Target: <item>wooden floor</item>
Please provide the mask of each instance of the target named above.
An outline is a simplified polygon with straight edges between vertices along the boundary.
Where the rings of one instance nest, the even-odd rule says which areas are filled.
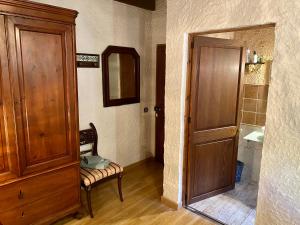
[[[82,191],[83,209],[82,208],[83,218],[79,220],[70,217],[56,223],[54,225],[98,225],[102,224],[111,225],[134,225],[138,224],[153,225],[190,225],[194,224],[201,225],[207,225],[216,224],[209,220],[193,213],[185,209],[175,210],[170,209],[160,203],[160,198],[162,191],[163,167],[159,164],[153,161],[148,161],[148,162],[126,169],[123,181],[123,187],[124,201],[122,204],[119,200],[116,181],[111,181],[104,183],[93,190],[92,195],[92,201],[94,212],[94,218],[91,220],[87,213],[86,206],[85,193]]]

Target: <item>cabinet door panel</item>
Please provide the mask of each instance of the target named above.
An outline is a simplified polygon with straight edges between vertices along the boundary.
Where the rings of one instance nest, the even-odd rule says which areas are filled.
[[[22,55],[23,77],[24,105],[26,112],[23,119],[30,125],[25,129],[27,142],[26,161],[28,165],[31,165],[68,154],[66,133],[67,127],[64,91],[64,74],[63,55],[59,54],[64,48],[61,35],[57,34],[50,34],[32,31],[20,30],[19,34],[21,43],[20,48]]]
[[[0,182],[10,179],[15,178],[19,173],[17,155],[17,148],[15,136],[14,109],[13,111],[13,101],[11,93],[9,72],[8,67],[7,53],[6,40],[6,36],[5,23],[4,16],[0,15]]]
[[[18,133],[22,148],[22,172],[25,174],[54,167],[68,163],[77,159],[78,155],[77,132],[78,128],[77,123],[77,89],[74,62],[73,27],[70,25],[12,17],[8,17],[8,23],[10,50],[13,72],[15,80],[18,80],[19,85],[14,87],[15,93],[15,101],[20,102],[16,107],[17,114],[20,115],[17,121]]]

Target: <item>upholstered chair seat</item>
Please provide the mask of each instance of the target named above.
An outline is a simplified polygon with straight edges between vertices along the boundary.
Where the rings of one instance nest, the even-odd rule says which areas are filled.
[[[80,170],[81,180],[82,182],[81,183],[85,185],[87,187],[103,179],[123,172],[123,167],[113,162],[110,162],[108,166],[104,169],[100,169],[82,168]]]

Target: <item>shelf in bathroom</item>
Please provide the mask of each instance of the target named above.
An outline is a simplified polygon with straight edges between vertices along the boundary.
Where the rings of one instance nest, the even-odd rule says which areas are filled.
[[[266,63],[263,62],[260,62],[256,63],[245,63],[245,65],[261,65]]]
[[[263,143],[264,139],[264,133],[260,131],[254,131],[244,137],[242,138],[248,141],[258,142],[259,143]]]

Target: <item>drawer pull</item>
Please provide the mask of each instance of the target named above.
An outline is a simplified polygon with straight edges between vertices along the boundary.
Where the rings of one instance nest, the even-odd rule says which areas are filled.
[[[25,198],[24,197],[24,193],[20,190],[19,195],[18,193],[18,198],[21,199]]]

